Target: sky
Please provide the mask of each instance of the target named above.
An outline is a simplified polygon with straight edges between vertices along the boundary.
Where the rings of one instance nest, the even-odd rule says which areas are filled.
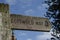
[[[44,17],[44,13],[45,14],[47,10],[46,9],[47,6],[48,8],[47,4],[44,3],[45,0],[17,0],[19,1],[15,0],[6,0],[2,1],[2,2],[7,3],[10,5],[10,13],[15,14],[27,15],[32,16]],[[0,1],[1,2],[1,0]]]
[[[29,16],[34,16],[41,17],[45,17],[44,14],[46,13],[47,9],[45,9],[49,6],[43,2],[46,0],[0,0],[0,3],[4,3],[7,4],[5,3],[9,4],[10,7],[9,8],[10,13],[13,14],[17,14]],[[17,39],[18,40],[47,40],[48,37],[48,40],[51,36],[49,32],[42,32],[32,31],[28,31],[18,30],[14,30],[14,33]]]
[[[34,31],[21,30],[15,30],[13,31],[15,35],[15,38],[17,38],[17,40],[49,40],[51,37],[50,33],[46,32]]]

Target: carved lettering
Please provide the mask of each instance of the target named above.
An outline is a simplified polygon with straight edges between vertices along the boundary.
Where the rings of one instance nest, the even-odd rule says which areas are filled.
[[[43,25],[43,22],[36,22],[36,25]]]
[[[49,26],[49,25],[48,21],[45,21],[45,26]]]

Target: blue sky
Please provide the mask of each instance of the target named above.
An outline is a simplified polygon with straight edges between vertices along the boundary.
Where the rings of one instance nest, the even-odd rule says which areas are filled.
[[[47,10],[45,10],[47,9],[45,8],[49,6],[43,2],[46,0],[0,0],[0,3],[8,3],[10,5],[9,9],[11,10],[9,10],[11,14],[18,14],[31,16],[44,17],[44,13],[45,14]],[[46,40],[48,37],[49,39],[50,33],[46,32],[48,33],[44,32],[40,32],[34,31],[28,31],[18,30],[14,30],[14,33],[17,39],[18,40]]]
[[[45,0],[17,0],[19,1],[15,0],[5,0],[2,2],[7,3],[10,5],[10,13],[17,14],[27,15],[31,16],[35,16],[42,17],[43,16],[44,18],[44,14],[45,14],[47,10],[46,9],[47,6],[48,8],[47,4],[44,3]]]
[[[46,32],[33,31],[20,30],[15,30],[13,31],[15,35],[15,36],[17,39],[18,40],[47,40],[51,38],[51,37],[50,33]]]

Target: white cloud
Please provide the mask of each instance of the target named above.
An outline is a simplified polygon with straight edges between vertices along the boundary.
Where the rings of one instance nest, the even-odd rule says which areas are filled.
[[[15,36],[20,37],[27,36],[27,33],[23,32],[15,32]]]
[[[23,3],[28,3],[32,2],[32,0],[19,0]]]
[[[46,8],[47,6],[47,8],[50,7],[46,4],[42,4],[42,6]]]
[[[39,5],[37,8],[37,9],[42,11],[43,10],[49,7],[47,4],[41,4],[43,5]]]
[[[45,9],[49,7],[48,6],[47,4],[44,4],[37,6],[38,13],[39,11],[44,17],[45,12],[46,14],[47,9]]]
[[[29,40],[33,40],[30,38],[26,39]]]
[[[41,4],[43,5],[40,5],[36,8],[41,11],[45,11],[46,9],[46,8],[50,7],[46,4]]]
[[[30,9],[28,10],[27,10],[24,12],[26,16],[27,15],[32,15],[34,12],[34,10]]]
[[[31,6],[32,4],[32,0],[18,0],[22,3],[23,7],[23,8],[27,6]]]
[[[8,3],[9,5],[13,5],[16,4],[16,0],[5,0],[7,4]]]
[[[24,32],[19,32],[18,35],[19,36],[26,36],[28,34]],[[19,34],[20,34],[21,35],[19,35]]]
[[[26,35],[26,33],[21,33],[22,36]]]
[[[42,35],[37,35],[36,37],[37,39],[35,40],[45,40],[50,39],[51,36],[50,33],[45,33]]]

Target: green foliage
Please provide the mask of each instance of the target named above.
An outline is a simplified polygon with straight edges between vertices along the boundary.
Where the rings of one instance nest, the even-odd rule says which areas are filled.
[[[53,18],[54,20],[52,22],[53,26],[56,30],[60,32],[60,0],[48,0],[44,2],[47,3],[49,7],[48,7],[47,11],[48,10],[46,13],[46,17],[50,18],[49,19]]]

